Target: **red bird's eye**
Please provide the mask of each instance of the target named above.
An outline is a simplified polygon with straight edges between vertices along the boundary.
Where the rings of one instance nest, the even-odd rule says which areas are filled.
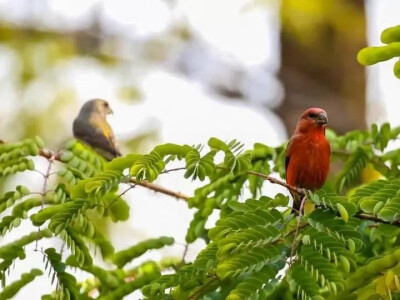
[[[317,118],[318,116],[318,114],[314,113],[309,113],[308,117],[309,116],[311,118]]]

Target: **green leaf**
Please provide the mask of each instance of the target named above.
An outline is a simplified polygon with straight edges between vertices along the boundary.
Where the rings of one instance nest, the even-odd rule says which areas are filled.
[[[113,203],[110,207],[110,215],[111,219],[115,222],[120,221],[124,221],[128,220],[129,216],[130,208],[126,201],[121,198],[120,198],[114,202]]]
[[[399,79],[400,79],[400,60],[399,60],[394,64],[393,71],[395,76]]]
[[[336,266],[338,264],[334,264],[319,251],[310,245],[306,245],[308,246],[303,246],[299,253],[300,263],[303,265],[304,269],[310,272],[316,282],[323,288],[327,288],[331,293],[336,294],[337,290],[332,290],[332,283],[341,290],[340,291],[344,290],[344,281],[342,273]],[[350,271],[350,264],[345,256],[341,256],[346,263],[345,267]]]
[[[387,44],[389,44],[395,42],[400,42],[400,25],[397,25],[397,26],[386,28],[381,34],[381,42]]]
[[[154,239],[150,239],[141,242],[125,250],[120,251],[114,254],[111,259],[119,268],[121,268],[134,259],[140,256],[146,252],[152,249],[158,249],[168,245],[172,245],[174,243],[174,239],[170,237],[161,237]]]
[[[33,232],[18,239],[8,244],[4,245],[0,247],[0,258],[13,257],[14,257],[15,251],[16,249],[21,248],[31,243],[31,242],[39,240],[43,238],[48,238],[52,237],[52,235],[50,231],[46,229],[45,229],[38,232]]]
[[[234,289],[230,291],[229,295],[225,298],[228,300],[233,300],[250,299],[257,298],[257,294],[262,290],[263,286],[276,276],[277,272],[275,266],[270,265],[266,265],[261,271],[255,272],[248,276],[241,279]]]
[[[130,175],[134,177],[139,180],[146,180],[151,182],[155,180],[158,176],[164,169],[165,163],[162,156],[156,151],[153,151],[149,154],[144,155],[135,162],[131,167],[130,171]]]
[[[334,193],[327,193],[323,190],[321,190],[314,194],[313,194],[310,200],[316,204],[316,205],[331,209],[336,212],[343,213],[345,218],[347,214],[347,220],[349,216],[354,216],[357,211],[356,205],[348,201],[347,197],[338,195]],[[343,209],[346,211],[344,213]]]
[[[349,216],[349,215],[345,207],[341,204],[340,203],[336,203],[336,205],[342,219],[346,222],[348,222]]]
[[[210,138],[208,142],[208,146],[212,149],[216,150],[217,151],[225,151],[229,150],[229,148],[225,143],[220,140],[216,138],[212,137],[213,138]]]
[[[185,179],[191,177],[193,181],[198,178],[202,181],[204,181],[205,177],[213,174],[215,167],[214,161],[214,157],[216,153],[215,151],[211,151],[204,156],[205,157],[200,157],[200,153],[197,149],[193,149],[187,153],[185,157],[186,163],[186,171],[184,175]]]
[[[159,145],[154,148],[154,151],[158,153],[163,157],[167,155],[174,155],[178,157],[180,159],[186,156],[188,152],[193,149],[191,147],[187,145],[183,145],[183,146],[175,144],[170,143],[166,143],[168,144]]]
[[[400,56],[400,42],[394,42],[385,46],[375,47],[368,47],[363,49],[358,52],[357,58],[358,62],[363,65],[371,65],[391,59],[396,56]]]
[[[319,290],[319,286],[312,276],[311,273],[306,270],[303,266],[299,264],[295,264],[291,269],[289,276],[290,280],[290,286],[292,291],[297,293],[297,299],[304,299],[323,300],[324,298],[320,295]]]
[[[10,299],[14,297],[21,289],[31,282],[37,277],[43,275],[42,271],[38,269],[32,269],[29,273],[25,273],[21,275],[21,277],[19,280],[7,285],[1,292],[0,290],[0,299]]]
[[[269,245],[268,247],[263,246],[255,247],[250,250],[224,259],[218,263],[216,270],[216,274],[222,279],[230,278],[245,274],[250,274],[251,272],[260,270],[266,265],[272,262],[272,263],[276,261],[280,258],[281,253],[277,247],[273,245]]]
[[[352,154],[346,163],[343,169],[340,173],[337,179],[337,190],[340,192],[346,187],[350,186],[352,184],[360,177],[361,172],[367,164],[369,157],[371,149],[369,148],[358,147]]]
[[[117,288],[111,292],[105,295],[98,298],[96,299],[103,300],[108,300],[121,299],[125,296],[130,294],[136,290],[137,290],[150,283],[155,278],[152,276],[141,276],[130,282],[126,282],[122,284]]]
[[[143,156],[139,154],[128,154],[128,155],[121,157],[114,158],[114,159],[106,164],[105,168],[109,170],[113,170],[122,171],[128,168],[129,168],[137,161]]]
[[[88,248],[82,238],[76,230],[72,228],[68,227],[60,231],[59,235],[65,242],[67,246],[71,251],[74,256],[75,256],[79,266],[88,265],[92,265],[93,261]]]
[[[57,295],[62,299],[80,299],[81,297],[77,283],[76,278],[72,275],[66,272],[66,266],[61,260],[61,255],[57,253],[54,248],[49,248],[45,250],[44,256],[45,254],[44,259],[47,260],[48,264],[45,264],[51,266],[50,274],[53,274],[52,282],[56,276],[58,282]]]

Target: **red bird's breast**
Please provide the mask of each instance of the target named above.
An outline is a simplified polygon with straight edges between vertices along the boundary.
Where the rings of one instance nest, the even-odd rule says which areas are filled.
[[[330,147],[328,142],[323,134],[312,136],[302,134],[298,134],[293,136],[288,146],[287,150],[286,181],[290,185],[307,189],[313,191],[320,188],[324,183],[328,175],[330,160]]]

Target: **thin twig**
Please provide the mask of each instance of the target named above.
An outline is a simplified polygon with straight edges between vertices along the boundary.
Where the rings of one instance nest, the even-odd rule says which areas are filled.
[[[298,188],[290,185],[283,181],[277,179],[268,175],[261,173],[253,171],[247,171],[247,174],[253,175],[264,178],[266,180],[274,184],[277,184],[282,186],[295,193],[300,195],[304,195],[305,193],[304,189]]]
[[[41,192],[30,192],[29,195],[36,195],[43,196],[43,193]]]
[[[182,193],[173,191],[166,188],[150,182],[146,181],[140,181],[130,177],[129,182],[130,182],[143,187],[175,198],[180,199],[187,201],[191,197]],[[290,185],[285,182],[278,179],[265,174],[253,171],[247,171],[247,174],[257,176],[263,178],[271,183],[280,185],[286,188],[290,191],[302,196],[306,194],[304,189],[298,188]],[[380,223],[390,224],[400,226],[400,220],[392,222],[388,222],[380,219],[374,216],[362,213],[360,213],[354,216],[360,219],[368,220]],[[39,155],[53,161],[60,161],[60,152],[55,152],[51,150],[47,149],[40,149]],[[171,172],[178,171],[187,169],[184,167],[179,167],[165,170],[160,174],[165,174]],[[335,150],[336,154],[348,155],[348,153],[343,151]],[[55,173],[50,173],[42,174],[47,177]],[[217,168],[220,169],[228,170],[227,168],[218,166]]]
[[[46,198],[47,188],[52,166],[56,158],[56,154],[53,152],[51,152],[51,155],[48,159],[48,166],[45,173],[43,174],[42,172],[38,171],[39,172],[44,176],[44,180],[42,190],[42,197],[41,210],[43,210]],[[35,248],[37,251],[38,244],[38,240],[36,240],[35,244]],[[40,232],[40,225],[38,228],[38,232]]]
[[[214,275],[211,279],[211,280],[207,282],[207,283],[202,286],[187,299],[189,300],[193,300],[198,299],[198,295],[199,297],[203,291],[209,286],[213,283],[219,279]]]
[[[182,193],[173,191],[153,183],[146,181],[140,181],[134,178],[130,178],[130,182],[148,189],[161,193],[168,195],[175,198],[180,199],[187,201],[191,197]],[[252,171],[248,171],[247,174],[261,177],[270,182],[276,184],[278,184],[285,187],[291,191],[300,195],[304,195],[304,190],[291,186],[284,182],[265,174]],[[52,151],[47,149],[41,149],[38,154],[50,160]],[[171,169],[165,170],[160,174],[165,174],[171,172],[178,171],[187,169],[185,167],[179,167]],[[58,153],[54,158],[54,160],[61,160]],[[221,169],[225,169],[227,168],[221,167],[217,167]]]
[[[188,251],[189,246],[187,243],[184,248],[184,250],[181,261],[181,265],[183,265],[185,263],[185,259]]]
[[[189,245],[190,244],[186,244],[176,243],[174,244],[179,244],[184,246],[184,249],[182,257],[180,262],[176,264],[173,268],[175,271],[179,270],[181,267],[185,265],[185,259],[188,251]]]
[[[44,174],[46,173],[41,172],[40,170],[34,169],[33,171],[38,173],[39,174],[43,177],[47,176]]]
[[[108,208],[112,206],[117,200],[125,194],[132,189],[136,187],[136,184],[131,184],[130,183],[129,188],[128,188],[116,197],[108,204],[106,208]]]
[[[302,225],[298,226],[296,226],[296,228],[288,232],[283,238],[285,238],[293,234],[297,231],[298,231],[303,228],[310,225],[308,224],[310,223],[303,223]]]
[[[63,242],[60,249],[60,254],[62,257],[65,247],[66,244],[64,240]]]
[[[257,176],[262,178],[274,184],[277,184],[282,186],[295,193],[300,195],[304,195],[305,194],[305,190],[300,188],[294,187],[290,185],[285,182],[270,176],[269,175],[253,171],[247,171],[247,174]],[[165,174],[171,172],[177,171],[184,170],[187,168],[185,167],[178,167],[176,168],[164,170],[161,174]],[[229,170],[228,168],[220,166],[215,167],[218,169],[225,170]]]
[[[289,267],[292,265],[294,253],[296,241],[298,234],[299,229],[300,227],[301,219],[303,215],[303,209],[307,198],[306,195],[304,195],[301,201],[297,223],[294,236],[293,241],[291,248],[291,254],[289,260]]]
[[[48,159],[48,166],[45,174],[44,175],[44,181],[42,191],[43,198],[42,196],[42,202],[41,209],[43,209],[44,208],[45,196],[47,189],[48,184],[48,180],[50,176],[50,172],[55,159],[55,154],[51,154],[53,155]]]
[[[139,181],[134,178],[130,178],[130,182],[148,189],[171,196],[175,198],[180,199],[187,201],[190,197],[182,193],[173,191],[153,183],[151,183],[147,181]],[[40,149],[39,151],[39,155],[48,159],[51,159],[53,156],[53,160],[55,160],[60,161],[60,156],[58,151],[56,155],[54,155],[54,152],[48,149]],[[166,170],[162,173],[166,173],[180,170],[185,168],[178,168],[176,169]]]
[[[176,167],[178,168],[166,169],[159,174],[166,174],[172,172],[184,170],[186,170],[186,167]]]
[[[367,220],[379,223],[388,224],[398,226],[400,226],[400,220],[396,220],[391,222],[389,221],[385,221],[375,216],[363,213],[359,213],[355,215],[355,217],[363,220]]]
[[[59,161],[60,159],[60,151],[58,151],[56,152],[50,149],[48,149],[42,148],[44,149],[39,149],[39,155],[45,158],[49,159],[53,158],[53,160],[55,160]]]

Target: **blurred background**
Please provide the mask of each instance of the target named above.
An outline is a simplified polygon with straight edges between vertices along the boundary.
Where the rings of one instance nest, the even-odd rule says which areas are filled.
[[[385,28],[400,23],[397,13],[400,9],[398,0],[190,0],[0,0],[0,140],[13,141],[40,135],[49,147],[57,149],[72,137],[71,125],[84,101],[94,97],[108,100],[115,113],[109,118],[123,153],[145,153],[155,145],[166,142],[194,144],[205,143],[211,135],[224,140],[238,139],[250,147],[256,142],[276,146],[284,142],[293,131],[299,115],[308,107],[322,107],[328,112],[331,128],[341,133],[354,129],[362,129],[374,122],[390,121],[394,125],[400,125],[399,109],[400,84],[392,74],[392,62],[381,63],[366,70],[356,62],[356,54],[363,46],[380,44],[380,32]],[[131,206],[129,222],[103,225],[118,250],[147,238],[163,235],[174,236],[179,244],[150,254],[147,258],[157,259],[165,255],[180,256],[184,249],[184,237],[193,212],[182,202],[138,188],[128,193],[126,198]],[[180,181],[181,174],[167,174],[158,180],[159,184],[190,195],[199,183]],[[17,299],[38,299],[41,294],[49,292],[51,285],[47,277],[42,278],[21,291]],[[41,264],[41,256],[37,256],[38,261],[23,261],[15,268],[15,279],[23,271]],[[30,174],[25,183],[33,190],[40,189],[42,177]],[[13,235],[0,241],[6,243],[30,229],[28,223],[13,231]],[[22,178],[17,176],[1,185],[3,190],[10,190]],[[188,260],[192,259],[202,245],[200,241],[189,247]],[[268,185],[265,192],[274,194],[279,188]],[[46,168],[46,162],[38,159],[36,166]],[[129,299],[140,299],[136,293]]]

